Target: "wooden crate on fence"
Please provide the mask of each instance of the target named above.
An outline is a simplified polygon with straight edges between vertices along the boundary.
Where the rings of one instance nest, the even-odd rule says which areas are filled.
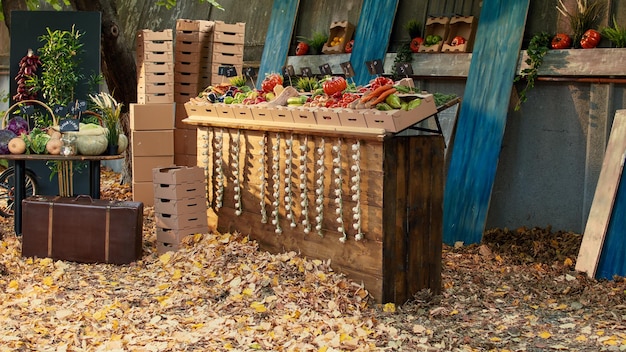
[[[222,232],[240,232],[259,242],[261,249],[275,253],[295,251],[309,258],[331,261],[333,267],[364,286],[378,302],[404,303],[422,289],[430,289],[435,294],[441,291],[442,216],[444,140],[442,136],[372,136],[365,138],[293,131],[277,132],[220,127],[198,126],[198,165],[205,168],[208,180],[209,226]]]

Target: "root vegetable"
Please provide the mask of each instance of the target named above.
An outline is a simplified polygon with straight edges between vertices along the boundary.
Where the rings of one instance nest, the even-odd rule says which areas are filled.
[[[58,155],[62,152],[61,151],[63,145],[63,142],[58,138],[50,138],[46,144],[46,151],[51,155]]]
[[[9,150],[11,154],[24,154],[26,150],[26,144],[24,140],[20,137],[14,137],[9,141],[8,146]]]

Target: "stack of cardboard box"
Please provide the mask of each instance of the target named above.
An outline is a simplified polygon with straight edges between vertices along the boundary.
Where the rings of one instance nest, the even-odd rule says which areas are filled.
[[[175,75],[174,94],[177,105],[175,117],[175,165],[190,166],[196,165],[196,147],[195,143],[196,137],[196,130],[194,126],[187,125],[181,121],[187,117],[183,104],[197,95],[210,85],[210,78],[212,47],[212,38],[214,25],[214,21],[179,19],[176,23],[175,64],[174,69]]]
[[[228,24],[221,21],[215,21],[213,32],[213,48],[211,62],[211,84],[218,84],[224,82],[228,82],[224,74],[220,75],[220,67],[233,67],[238,75],[242,75],[243,65],[244,35],[245,37],[245,23]]]
[[[178,167],[153,168],[154,206],[157,242],[157,249],[158,253],[178,250],[181,242],[186,236],[208,232],[206,186],[206,177],[203,169],[199,167]]]
[[[159,32],[147,30],[140,30],[137,37],[137,59],[138,87],[137,104],[130,104],[130,127],[131,131],[133,200],[142,202],[147,206],[153,205],[152,168],[170,166],[174,164],[174,82],[172,30],[166,30]]]

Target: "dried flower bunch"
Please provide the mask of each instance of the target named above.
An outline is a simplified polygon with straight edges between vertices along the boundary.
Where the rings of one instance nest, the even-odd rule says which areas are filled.
[[[562,0],[558,0],[557,10],[565,17],[569,20],[572,32],[573,32],[573,40],[575,46],[579,45],[580,39],[585,31],[596,27],[606,7],[606,0],[577,0],[577,5],[576,9],[572,11],[568,10]]]

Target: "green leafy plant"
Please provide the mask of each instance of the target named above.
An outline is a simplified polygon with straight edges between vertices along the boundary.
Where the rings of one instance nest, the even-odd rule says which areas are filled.
[[[530,66],[521,71],[521,75],[517,76],[514,81],[516,82],[524,78],[526,79],[526,86],[519,93],[519,100],[515,108],[516,112],[521,108],[521,104],[527,101],[527,92],[534,87],[535,81],[538,76],[538,69],[543,64],[544,56],[549,50],[549,46],[551,42],[551,36],[550,34],[543,32],[533,35],[526,51],[528,57],[525,61],[525,63]]]
[[[411,20],[409,20],[404,26],[405,31],[406,30],[409,35],[411,39],[422,36],[421,35],[422,27],[421,23],[414,19]]]
[[[580,41],[585,31],[596,27],[606,7],[606,0],[577,0],[577,5],[575,10],[571,11],[567,9],[562,0],[558,0],[557,10],[565,17],[569,20],[573,34],[572,39],[573,39],[574,47],[579,48],[580,46]]]
[[[393,72],[392,70],[393,79],[397,79],[399,76],[397,65],[399,63],[411,63],[413,59],[412,52],[409,44],[402,44],[398,47],[394,61]]]
[[[314,32],[311,38],[299,36],[298,35],[297,39],[304,42],[308,44],[310,49],[311,53],[316,54],[320,53],[324,45],[328,40],[328,35],[322,32]]]
[[[613,21],[613,27],[604,27],[601,31],[602,36],[607,38],[608,40],[612,42],[614,46],[618,48],[622,48],[626,47],[626,28],[620,27],[618,26],[616,18],[614,16]]]
[[[105,92],[101,92],[95,95],[90,95],[90,98],[100,112],[105,126],[108,130],[107,136],[108,144],[111,146],[117,146],[118,144],[120,130],[119,121],[123,104],[117,102],[113,96]]]

